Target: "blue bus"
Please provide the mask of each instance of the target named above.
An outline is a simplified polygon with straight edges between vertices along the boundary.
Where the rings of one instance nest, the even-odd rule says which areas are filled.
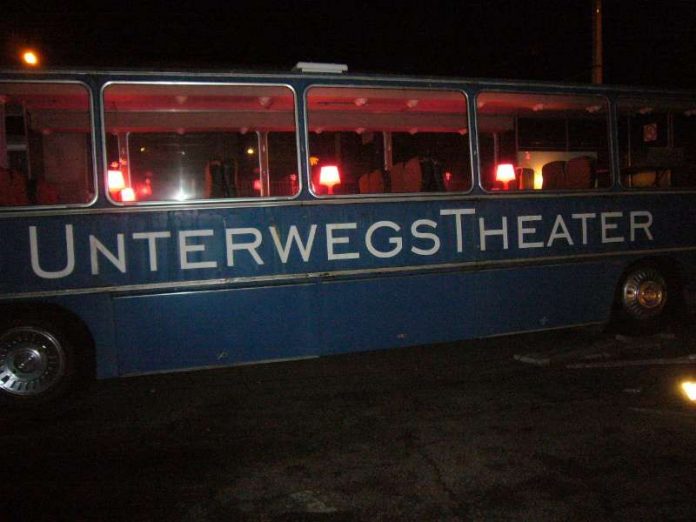
[[[617,317],[629,332],[643,332],[658,326],[666,314],[683,309],[694,294],[696,264],[696,96],[692,93],[581,85],[348,74],[343,67],[300,64],[292,72],[279,74],[104,71],[6,71],[0,77],[0,401],[18,407],[45,404],[85,385],[89,377],[105,378],[319,356],[585,325],[601,325]]]

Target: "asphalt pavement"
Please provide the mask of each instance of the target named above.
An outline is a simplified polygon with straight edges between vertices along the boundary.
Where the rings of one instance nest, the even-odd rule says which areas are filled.
[[[696,520],[696,407],[686,401],[677,387],[682,378],[696,377],[696,362],[688,359],[696,351],[696,329],[688,327],[652,338],[631,339],[582,330],[536,334],[263,365],[97,382],[88,395],[62,408],[33,417],[4,415],[0,422],[0,520],[258,521],[339,520]]]

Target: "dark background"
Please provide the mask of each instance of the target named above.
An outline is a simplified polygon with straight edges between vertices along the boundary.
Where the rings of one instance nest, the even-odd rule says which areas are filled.
[[[592,48],[592,0],[518,1],[490,0],[446,2],[416,0],[412,2],[348,1],[286,1],[200,2],[137,3],[102,1],[78,7],[77,3],[28,3],[4,9],[0,16],[1,68],[19,67],[18,50],[25,45],[36,46],[42,53],[44,67],[147,68],[223,70],[239,69],[288,70],[298,61],[329,61],[349,64],[350,71],[563,81],[587,83],[591,80]],[[605,83],[694,88],[696,84],[696,6],[692,0],[644,1],[603,0]]]

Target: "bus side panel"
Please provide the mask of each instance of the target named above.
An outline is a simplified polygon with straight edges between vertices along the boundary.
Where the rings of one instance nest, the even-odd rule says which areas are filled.
[[[192,367],[225,366],[229,364],[317,355],[318,351],[316,329],[312,327],[312,303],[316,302],[317,284],[296,285],[120,297],[114,299],[117,344],[119,349],[120,374],[144,373]]]
[[[68,295],[54,298],[52,302],[72,312],[84,323],[92,338],[95,348],[96,377],[100,379],[118,376],[118,354],[115,343],[112,300],[111,296],[107,294],[91,294],[86,295]]]
[[[310,284],[122,297],[113,299],[121,374],[143,373],[192,367],[223,366],[240,363],[423,344],[603,321],[608,319],[615,285],[623,265],[618,262],[593,262],[574,266],[552,265],[500,270],[420,274],[325,282]],[[558,300],[560,293],[573,298]]]
[[[596,262],[574,265],[537,266],[502,270],[383,278],[370,281],[350,281],[329,283],[323,287],[320,304],[314,308],[320,316],[319,328],[323,331],[322,344],[326,353],[332,353],[441,342],[596,322],[609,320],[614,289],[624,265],[618,262]]]

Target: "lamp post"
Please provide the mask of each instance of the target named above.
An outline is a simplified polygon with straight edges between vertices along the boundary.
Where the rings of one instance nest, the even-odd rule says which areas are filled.
[[[603,60],[602,37],[602,0],[594,0],[593,11],[593,55],[592,78],[592,84],[603,84]]]

